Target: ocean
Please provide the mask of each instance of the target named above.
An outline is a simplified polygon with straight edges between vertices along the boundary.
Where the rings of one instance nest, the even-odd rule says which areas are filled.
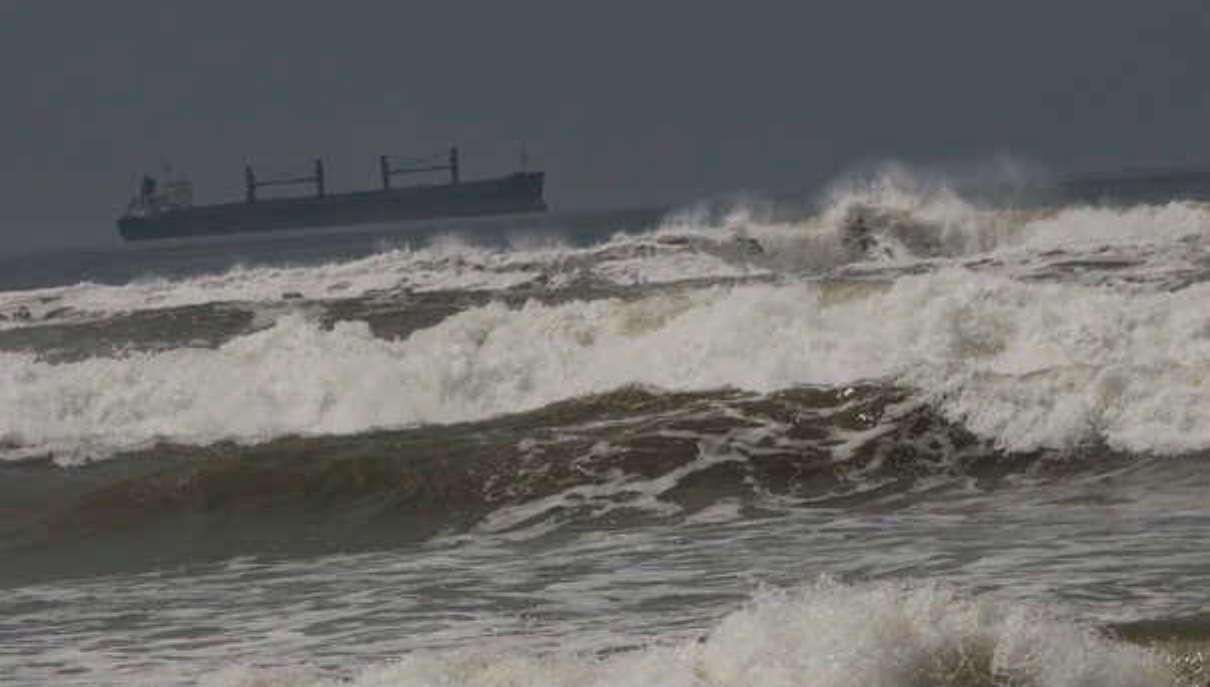
[[[0,258],[0,685],[1206,685],[1210,672],[1210,205],[1177,197],[1149,204],[993,204],[900,174],[884,174],[800,201],[738,199],[667,210],[579,213],[192,240]]]

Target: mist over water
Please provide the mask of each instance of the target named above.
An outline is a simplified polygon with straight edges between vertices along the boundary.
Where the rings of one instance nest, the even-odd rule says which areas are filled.
[[[653,218],[634,213],[476,225],[437,227],[423,240],[395,234],[301,234],[224,248],[253,257],[222,265],[213,242],[115,254],[112,278],[34,284],[14,276],[0,297],[0,679],[18,684],[573,684],[1201,684],[1206,678],[1210,460],[1210,207],[1178,196],[1161,203],[989,203],[982,196],[896,170],[836,187],[810,209],[757,201],[685,208]]]

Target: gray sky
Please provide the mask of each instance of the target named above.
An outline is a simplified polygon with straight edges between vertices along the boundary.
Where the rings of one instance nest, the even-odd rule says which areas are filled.
[[[336,2],[0,0],[0,234],[8,248],[35,243],[83,244],[116,240],[112,223],[133,189],[134,178],[166,156],[191,175],[199,203],[238,198],[245,160],[277,167],[323,155],[334,189],[372,185],[377,154],[427,152],[457,141],[462,146],[467,177],[509,172],[521,139],[548,174],[548,201],[561,208],[685,202],[730,189],[787,190],[817,187],[855,163],[892,159],[921,163],[970,162],[1005,153],[1061,171],[1210,162],[1210,4],[1203,0],[806,0],[795,2],[496,0],[480,2]]]

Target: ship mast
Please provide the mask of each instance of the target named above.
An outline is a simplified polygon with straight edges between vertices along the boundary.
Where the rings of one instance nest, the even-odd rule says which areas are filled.
[[[391,163],[391,157],[387,155],[380,155],[379,160],[380,174],[384,191],[390,189],[392,177],[399,175],[423,173],[448,170],[450,174],[450,185],[460,185],[460,171],[459,152],[457,146],[450,146],[446,164],[436,164],[432,163],[435,156],[424,158],[409,158],[413,164],[409,166],[393,167]]]
[[[256,192],[259,187],[286,186],[301,184],[314,184],[316,197],[323,198],[326,194],[325,171],[322,159],[316,158],[313,164],[313,173],[308,176],[268,179],[259,179],[250,164],[245,166],[246,201],[250,203],[257,201]]]

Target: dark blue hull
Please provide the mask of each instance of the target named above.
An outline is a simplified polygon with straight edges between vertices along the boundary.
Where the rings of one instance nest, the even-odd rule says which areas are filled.
[[[545,211],[547,207],[543,199],[543,172],[513,174],[505,177],[451,184],[412,187],[301,198],[274,199],[194,207],[145,216],[124,216],[117,221],[119,232],[125,240],[165,239],[205,235],[228,234],[453,217],[464,217]]]

